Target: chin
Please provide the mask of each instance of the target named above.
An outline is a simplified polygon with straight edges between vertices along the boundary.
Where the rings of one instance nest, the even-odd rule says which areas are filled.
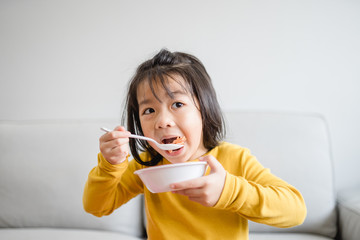
[[[179,163],[183,163],[187,162],[187,160],[179,159],[166,159],[173,164]]]

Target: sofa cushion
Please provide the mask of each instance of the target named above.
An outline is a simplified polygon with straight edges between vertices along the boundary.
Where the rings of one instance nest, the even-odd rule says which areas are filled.
[[[50,228],[23,228],[19,229],[0,229],[0,239],[13,240],[22,240],[26,239],[47,240],[82,240],[134,240],[145,239],[143,238],[139,238],[127,235],[127,234],[111,232],[91,230],[68,229]]]
[[[0,224],[0,228],[35,227],[50,227],[94,229],[116,231],[140,238],[144,232],[142,221],[142,197],[140,196],[130,201],[125,205],[115,211],[112,215],[98,218],[85,212],[82,205],[82,196],[84,187],[88,174],[93,167],[97,165],[98,139],[102,133],[98,127],[105,126],[116,126],[116,121],[65,121],[22,121],[0,122]]]
[[[329,240],[334,239],[328,237],[311,234],[301,233],[253,233],[253,232],[249,234],[249,239],[254,240]]]
[[[263,165],[268,168],[276,175],[280,177],[300,190],[305,200],[307,207],[307,216],[305,222],[300,226],[290,229],[281,229],[259,224],[253,222],[249,222],[250,231],[257,232],[302,232],[318,234],[333,238],[337,232],[336,223],[336,207],[333,170],[327,125],[325,121],[321,116],[314,114],[251,112],[245,112],[241,113],[235,112],[226,114],[226,119],[228,126],[228,141],[249,148],[252,152]]]
[[[339,213],[341,233],[342,239],[360,239],[360,186],[353,188],[349,189],[345,189],[339,192],[338,197]]]

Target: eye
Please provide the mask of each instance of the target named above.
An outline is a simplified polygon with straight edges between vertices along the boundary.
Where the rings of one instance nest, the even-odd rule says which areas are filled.
[[[184,104],[180,102],[176,102],[172,104],[172,107],[175,108],[182,108],[180,107],[184,106]]]
[[[144,110],[143,114],[146,115],[150,114],[156,111],[152,108],[148,108]]]

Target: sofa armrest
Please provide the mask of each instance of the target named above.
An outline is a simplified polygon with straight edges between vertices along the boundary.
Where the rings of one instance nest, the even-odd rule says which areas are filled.
[[[360,187],[348,190],[339,193],[338,197],[339,215],[339,222],[341,234],[343,240],[354,240],[359,239],[360,233]]]

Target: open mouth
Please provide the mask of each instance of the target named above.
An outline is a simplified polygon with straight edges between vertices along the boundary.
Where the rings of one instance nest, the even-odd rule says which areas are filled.
[[[167,144],[176,144],[183,145],[186,140],[186,138],[184,135],[183,137],[177,136],[178,137],[174,137],[165,139],[162,140],[162,143]]]
[[[171,138],[164,139],[163,138],[162,143],[167,144],[171,144],[175,141],[176,141],[177,138],[180,138],[178,137],[173,137]]]
[[[175,144],[184,145],[185,140],[186,142],[186,138],[184,135],[183,137],[177,136],[178,137],[174,137],[165,139],[162,140],[162,143],[167,144]],[[173,150],[168,150],[169,153],[175,152],[180,150],[183,147],[179,147],[181,148]]]

